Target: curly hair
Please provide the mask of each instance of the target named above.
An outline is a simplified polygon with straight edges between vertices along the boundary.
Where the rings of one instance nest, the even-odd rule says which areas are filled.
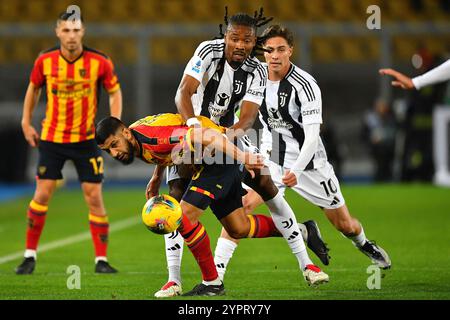
[[[228,18],[228,8],[226,5],[225,9],[224,24],[227,28],[231,25],[240,25],[250,27],[255,31],[255,36],[257,33],[257,29],[273,20],[273,17],[265,17],[263,8],[261,7],[259,11],[255,11],[253,17],[245,13],[238,13]],[[263,47],[265,40],[263,37],[256,36],[256,44],[254,48],[251,53],[251,56],[254,56],[262,54],[265,51]],[[226,35],[223,31],[223,24],[219,24],[219,36],[214,39],[221,39]]]

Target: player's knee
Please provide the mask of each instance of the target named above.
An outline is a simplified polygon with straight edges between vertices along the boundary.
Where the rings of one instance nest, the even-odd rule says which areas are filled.
[[[52,195],[52,191],[50,190],[36,190],[35,194],[34,195],[33,200],[39,204],[42,205],[47,206],[50,201]]]
[[[103,214],[103,202],[102,198],[101,193],[93,190],[85,190],[85,194],[84,192],[86,202],[91,212],[95,212],[98,214]]]
[[[278,193],[278,189],[271,178],[270,175],[262,175],[260,171],[259,173],[254,179],[248,178],[246,175],[246,179],[244,182],[247,184],[261,196],[264,201],[267,201],[274,198],[277,194]]]

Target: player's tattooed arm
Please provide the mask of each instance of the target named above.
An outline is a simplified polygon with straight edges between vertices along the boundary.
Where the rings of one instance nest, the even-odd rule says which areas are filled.
[[[178,113],[182,116],[185,121],[195,118],[194,110],[191,99],[200,84],[198,80],[189,75],[184,74],[176,93],[175,99],[175,103],[177,107]],[[201,126],[197,119],[197,123],[192,123]],[[191,124],[188,125],[191,126]]]
[[[39,140],[39,136],[37,132],[31,123],[34,109],[39,99],[41,91],[41,88],[37,86],[30,82],[26,93],[23,107],[23,111],[21,123],[23,133],[25,138],[31,147],[36,147]]]
[[[152,176],[149,182],[148,183],[146,190],[146,198],[147,200],[152,197],[158,195],[160,187],[163,177],[166,166],[162,165],[156,165]]]

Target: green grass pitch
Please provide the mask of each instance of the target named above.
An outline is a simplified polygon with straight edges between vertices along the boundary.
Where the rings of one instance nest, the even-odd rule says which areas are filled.
[[[366,186],[353,185],[342,187],[350,212],[362,222],[369,239],[375,240],[390,254],[393,264],[392,269],[383,273],[380,289],[369,290],[367,286],[369,259],[356,250],[351,243],[335,230],[317,207],[313,206],[292,192],[288,192],[287,196],[299,220],[315,219],[321,228],[322,234],[331,249],[330,254],[332,258],[329,266],[322,268],[330,275],[330,283],[316,288],[308,287],[300,273],[295,258],[282,238],[262,239],[246,239],[242,241],[229,265],[225,280],[227,295],[220,299],[250,299],[254,300],[281,299],[450,299],[450,190],[427,185],[376,185]],[[144,202],[142,189],[105,189],[104,196],[112,224],[134,217],[136,223],[110,234],[109,262],[121,272],[114,275],[94,275],[93,250],[91,240],[87,239],[40,253],[34,274],[30,276],[16,276],[13,271],[22,258],[0,263],[0,299],[153,299],[153,294],[167,279],[163,237],[148,232],[140,221],[140,211]],[[88,231],[87,209],[83,201],[81,192],[61,189],[56,194],[50,206],[41,245],[73,236]],[[0,259],[23,250],[26,222],[25,213],[29,200],[29,196],[0,204]],[[190,252],[185,246],[182,270],[184,291],[189,290],[200,281],[200,272]],[[213,251],[220,231],[220,224],[208,210],[201,219],[209,234]],[[78,265],[81,270],[81,289],[68,290],[66,269],[71,265]],[[260,207],[258,212],[267,213],[266,207]],[[315,256],[311,255],[314,261],[323,267]]]

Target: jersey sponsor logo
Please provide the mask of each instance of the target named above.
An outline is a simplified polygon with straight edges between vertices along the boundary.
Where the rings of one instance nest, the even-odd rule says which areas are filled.
[[[302,111],[302,116],[315,115],[321,114],[320,113],[320,109],[314,109],[310,110],[306,110]]]
[[[216,104],[219,106],[226,106],[230,97],[228,94],[224,93],[221,93],[217,95],[216,100]]]
[[[284,107],[286,103],[286,98],[287,100],[288,95],[287,93],[281,92],[279,95],[280,102],[279,103],[280,107]]]
[[[210,112],[211,119],[213,122],[218,123],[220,122],[220,118],[225,115],[228,111],[228,105],[230,98],[231,97],[227,94],[225,93],[221,93],[216,96],[215,103],[210,102],[208,108],[209,114]]]
[[[237,95],[241,93],[243,86],[244,83],[242,81],[238,80],[237,79],[234,83],[234,93]]]
[[[77,90],[66,90],[68,91],[63,90],[59,90],[53,89],[51,93],[55,95],[59,98],[63,99],[67,99],[71,98],[74,99],[78,99],[83,97],[90,96],[91,92],[91,88],[83,88],[85,89]]]
[[[289,130],[293,128],[293,125],[283,120],[283,119],[280,112],[275,108],[268,107],[267,109],[268,111],[269,117],[267,121],[267,124],[273,129],[285,129]]]
[[[201,60],[198,60],[194,66],[192,67],[192,71],[197,72],[195,73],[200,73],[201,64]]]
[[[249,89],[245,92],[248,94],[250,94],[257,97],[264,97],[264,96],[263,92],[250,89]]]

